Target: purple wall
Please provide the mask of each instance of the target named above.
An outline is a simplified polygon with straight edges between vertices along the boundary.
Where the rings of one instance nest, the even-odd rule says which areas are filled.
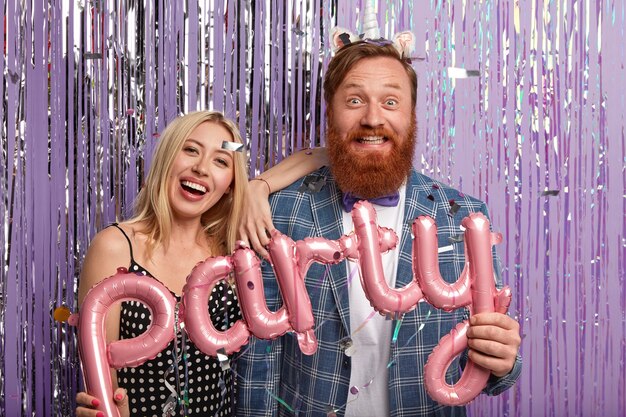
[[[0,60],[1,94],[0,213],[2,266],[0,270],[0,414],[11,416],[70,415],[79,374],[74,331],[51,320],[52,309],[63,303],[74,309],[77,273],[90,238],[103,226],[127,215],[162,128],[179,113],[202,108],[222,109],[246,131],[252,172],[261,171],[296,149],[324,144],[320,79],[330,56],[327,33],[333,25],[359,30],[361,1],[308,0],[251,2],[78,0],[74,1],[3,2],[0,11],[5,42]],[[498,398],[480,397],[470,405],[473,416],[618,416],[626,411],[626,305],[625,266],[626,104],[626,6],[623,1],[395,1],[379,1],[381,32],[388,37],[401,30],[412,30],[418,37],[414,65],[419,74],[418,147],[415,162],[418,169],[488,201],[495,229],[504,233],[504,243],[497,248],[505,266],[503,276],[515,295],[511,312],[521,323],[524,372],[516,387]],[[448,67],[479,70],[478,77],[450,78]]]

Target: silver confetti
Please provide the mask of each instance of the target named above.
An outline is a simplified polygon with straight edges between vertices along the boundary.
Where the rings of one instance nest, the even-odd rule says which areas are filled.
[[[83,55],[85,59],[102,59],[102,53],[98,52],[87,52]]]
[[[223,141],[222,144],[221,148],[227,150],[238,152],[243,152],[243,144],[235,142],[229,141]]]
[[[463,68],[449,67],[447,68],[448,76],[451,78],[460,79],[472,77],[479,77],[481,73],[477,70],[468,70]]]
[[[447,246],[439,247],[438,249],[438,253],[442,253],[452,251],[454,249],[453,245],[449,245]]]
[[[558,196],[560,190],[544,190],[541,194],[541,196]]]
[[[450,242],[454,243],[458,243],[463,242],[464,238],[464,235],[462,234],[458,234],[460,235],[453,236],[449,236],[448,239]]]
[[[230,370],[230,362],[228,357],[224,348],[220,348],[217,352],[217,359],[219,360],[221,367],[222,371],[225,371]]]
[[[324,176],[316,175],[309,175],[304,178],[303,183],[298,190],[300,192],[307,192],[314,193],[319,192],[326,183],[326,179]]]

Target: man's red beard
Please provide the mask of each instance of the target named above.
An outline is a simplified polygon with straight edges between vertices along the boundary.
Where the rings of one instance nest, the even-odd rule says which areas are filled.
[[[392,132],[384,128],[368,129],[363,128],[350,132],[345,140],[341,138],[330,121],[332,117],[330,112],[328,117],[329,125],[327,132],[327,144],[331,170],[340,189],[344,192],[350,192],[357,197],[368,198],[378,197],[396,192],[409,175],[412,165],[415,145],[416,123],[413,117],[406,136],[403,141]],[[374,151],[356,151],[349,145],[359,137],[380,136],[384,137],[393,144],[391,151],[384,156],[378,154]]]

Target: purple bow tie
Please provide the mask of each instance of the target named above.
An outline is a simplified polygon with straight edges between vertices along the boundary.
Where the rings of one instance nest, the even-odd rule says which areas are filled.
[[[343,194],[342,201],[343,208],[347,212],[351,212],[355,203],[362,200],[366,200],[371,203],[383,206],[391,207],[392,206],[397,206],[399,199],[399,193],[397,192],[393,194],[383,196],[374,198],[366,199],[354,196],[353,194],[348,192]]]

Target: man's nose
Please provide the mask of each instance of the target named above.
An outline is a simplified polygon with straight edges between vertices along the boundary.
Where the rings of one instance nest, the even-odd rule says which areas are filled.
[[[361,125],[369,127],[377,127],[382,126],[385,122],[382,111],[379,107],[380,106],[369,104],[366,109],[361,120]]]

